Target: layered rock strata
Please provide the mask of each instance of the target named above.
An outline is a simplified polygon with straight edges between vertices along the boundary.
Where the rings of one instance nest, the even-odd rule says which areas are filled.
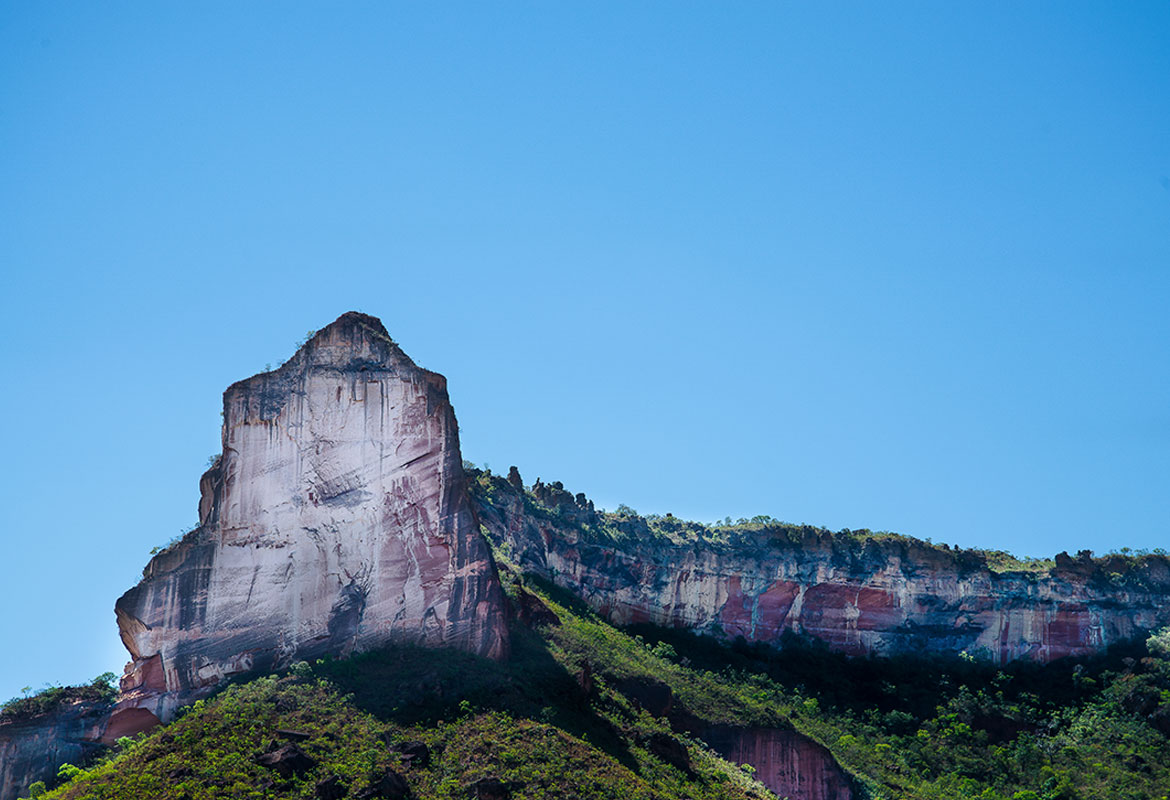
[[[198,528],[149,562],[142,581],[118,600],[115,607],[121,638],[133,657],[121,682],[122,694],[110,728],[131,731],[170,718],[177,707],[206,694],[229,676],[281,667],[296,660],[373,648],[397,641],[456,647],[492,658],[504,657],[508,646],[503,596],[487,543],[481,535],[466,489],[455,416],[441,375],[421,369],[399,349],[376,318],[349,312],[315,335],[283,366],[232,385],[225,393],[221,456],[202,478]]]
[[[522,567],[572,591],[613,622],[623,624],[645,622],[776,644],[787,631],[811,635],[846,653],[966,652],[1001,664],[1018,658],[1042,661],[1094,653],[1112,644],[1170,623],[1170,559],[1153,555],[1138,560],[1056,557],[1056,567],[1045,573],[991,571],[978,553],[945,549],[907,538],[852,538],[810,528],[774,527],[736,534],[667,518],[652,527],[641,517],[598,514],[584,497],[538,481],[530,493],[516,487],[516,481],[480,475],[475,490],[478,512],[488,535]]]

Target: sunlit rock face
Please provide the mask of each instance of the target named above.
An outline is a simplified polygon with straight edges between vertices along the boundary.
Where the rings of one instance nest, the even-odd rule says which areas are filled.
[[[799,541],[760,534],[757,540],[736,543],[664,541],[634,518],[629,533],[616,542],[589,533],[597,518],[589,503],[541,486],[528,497],[500,478],[489,492],[476,493],[479,515],[490,537],[505,548],[524,570],[540,574],[577,594],[612,621],[621,624],[648,622],[694,630],[730,639],[778,643],[786,631],[811,635],[848,654],[933,652],[966,653],[998,663],[1021,659],[1042,661],[1094,653],[1107,646],[1170,623],[1170,559],[1149,556],[1136,564],[1057,556],[1056,567],[1047,573],[993,573],[976,553],[941,549],[906,540],[870,540],[861,545],[848,546],[826,533],[807,530]]]
[[[201,481],[200,527],[147,564],[142,582],[116,601],[121,638],[133,657],[122,680],[122,696],[110,728],[141,729],[208,691],[231,675],[280,667],[295,660],[363,650],[398,641],[455,647],[498,659],[508,650],[503,596],[486,541],[481,536],[467,494],[454,415],[442,376],[417,367],[391,340],[377,318],[349,312],[318,333],[284,366],[232,385],[224,394],[223,453]]]

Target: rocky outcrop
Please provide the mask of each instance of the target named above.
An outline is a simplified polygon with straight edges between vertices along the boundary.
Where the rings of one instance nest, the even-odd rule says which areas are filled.
[[[84,764],[102,749],[103,734],[112,709],[111,703],[103,701],[77,701],[65,703],[51,712],[25,716],[0,716],[0,799],[11,800],[26,792],[31,783],[42,781],[50,784],[56,778],[59,766],[65,763]]]
[[[704,632],[732,639],[777,643],[786,631],[812,635],[847,653],[965,652],[1000,663],[1022,658],[1043,661],[1086,654],[1170,623],[1170,560],[1156,555],[1130,561],[1061,556],[1047,573],[993,572],[978,553],[946,549],[902,537],[849,537],[811,528],[772,526],[737,533],[664,518],[651,527],[642,517],[598,514],[582,494],[574,496],[558,484],[537,483],[529,493],[500,478],[479,475],[475,490],[478,512],[488,534],[522,569],[539,574],[576,594],[616,624],[647,622]]]
[[[750,764],[755,770],[755,777],[779,797],[791,800],[852,800],[863,795],[855,790],[853,780],[838,764],[827,749],[813,740],[790,729],[768,728],[742,728],[721,726],[703,730],[700,735],[708,745],[726,759],[736,764]]]
[[[497,659],[507,652],[507,634],[503,596],[487,544],[481,534],[467,494],[455,418],[442,376],[420,368],[398,348],[377,319],[351,311],[315,335],[283,366],[232,385],[224,394],[223,452],[201,481],[200,526],[149,562],[142,581],[118,600],[115,608],[121,637],[133,658],[121,682],[122,694],[110,728],[131,732],[172,716],[176,708],[206,694],[231,675],[282,667],[296,660],[373,648],[396,641],[455,647]]]

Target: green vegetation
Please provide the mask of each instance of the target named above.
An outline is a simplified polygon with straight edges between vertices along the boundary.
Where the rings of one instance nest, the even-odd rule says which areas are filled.
[[[591,798],[621,800],[765,798],[768,791],[748,774],[639,707],[609,685],[623,675],[664,673],[686,679],[685,670],[589,614],[579,614],[511,580],[507,584],[514,597],[526,591],[564,622],[558,626],[514,627],[512,657],[503,665],[460,652],[403,646],[336,661],[300,662],[284,673],[229,687],[214,698],[196,703],[174,723],[131,742],[123,742],[101,763],[61,773],[68,781],[45,796],[54,800],[110,800],[134,797],[206,799],[210,798],[317,797],[320,784],[335,778],[347,797],[371,796],[390,770],[400,773],[418,800],[467,797],[477,781],[495,779],[510,787],[512,798]],[[287,742],[288,735],[314,761],[310,769],[284,777],[257,762],[258,757]],[[425,743],[432,757],[426,767],[406,762],[397,747],[407,741]],[[672,742],[684,761],[664,754],[661,742]],[[776,718],[760,708],[752,708],[759,719]],[[729,695],[717,702],[736,704]]]
[[[993,550],[976,550],[985,560],[988,568],[994,572],[1022,572],[1045,573],[1051,570],[1055,565],[1055,560],[1026,557],[1018,557],[1005,551]]]
[[[852,658],[829,651],[821,642],[789,636],[780,650],[739,641],[730,647],[692,634],[647,627],[632,629],[649,641],[670,645],[686,665],[702,674],[716,673],[742,693],[751,686],[799,730],[826,744],[841,763],[873,783],[875,796],[891,798],[1017,800],[1157,799],[1170,793],[1170,629],[1089,659],[1068,659],[1045,666],[1024,661],[1001,668],[974,660],[942,657]]]
[[[109,671],[93,679],[90,683],[78,686],[50,686],[30,695],[31,687],[25,687],[24,696],[11,699],[0,705],[0,718],[24,718],[52,712],[64,704],[84,701],[93,702],[108,702],[113,700],[116,694],[117,676]]]
[[[183,529],[164,545],[152,547],[148,553],[152,556],[167,552],[182,542],[185,538],[199,530],[201,526],[197,524],[191,526]]]
[[[511,787],[512,798],[761,798],[767,795],[750,770],[723,761],[692,734],[710,725],[790,727],[823,744],[857,781],[858,796],[894,800],[1146,800],[1170,797],[1170,629],[1089,659],[1002,667],[958,657],[849,658],[792,635],[780,650],[741,641],[728,646],[693,634],[645,626],[622,631],[607,624],[567,592],[515,573],[502,558],[504,585],[520,612],[513,630],[513,655],[503,664],[457,652],[398,647],[336,661],[300,662],[284,673],[230,687],[212,699],[197,703],[175,722],[136,741],[122,741],[105,760],[86,769],[62,768],[64,784],[44,796],[54,799],[316,797],[323,781],[342,788],[341,798],[369,796],[391,770],[401,774],[418,799],[468,797],[477,781],[493,779]],[[258,757],[291,740],[313,760],[312,767],[285,777],[258,763]],[[432,756],[426,767],[403,758],[403,742],[423,742]],[[654,743],[674,742],[685,755],[682,763]],[[654,694],[668,688],[668,701],[653,717]]]
[[[685,520],[666,513],[641,515],[628,505],[619,505],[614,512],[583,510],[572,502],[574,498],[558,481],[538,493],[535,486],[518,493],[504,479],[465,461],[471,493],[485,503],[496,504],[504,497],[520,496],[527,514],[576,530],[582,541],[620,548],[634,543],[652,547],[698,547],[714,551],[731,549],[765,551],[821,543],[840,553],[861,554],[869,543],[894,544],[954,561],[962,571],[985,567],[995,573],[1017,573],[1033,578],[1050,573],[1056,566],[1056,558],[1019,557],[1005,551],[944,544],[892,532],[861,529],[833,531],[814,525],[788,523],[764,514],[733,520],[728,517],[710,524]],[[1130,579],[1151,561],[1163,561],[1167,556],[1166,549],[1136,550],[1124,547],[1097,558],[1088,550],[1076,554],[1116,581]]]

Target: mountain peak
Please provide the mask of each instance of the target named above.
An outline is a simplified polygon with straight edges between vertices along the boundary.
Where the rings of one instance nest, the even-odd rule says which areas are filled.
[[[331,365],[346,368],[357,362],[368,364],[380,363],[390,367],[416,369],[417,365],[406,355],[392,338],[379,318],[356,311],[348,311],[310,337],[286,364],[300,366],[324,366]]]
[[[362,334],[384,341],[393,342],[381,320],[377,317],[356,311],[347,311],[341,315],[333,322],[323,328],[312,338],[314,339],[323,334],[354,330],[358,331]]]

